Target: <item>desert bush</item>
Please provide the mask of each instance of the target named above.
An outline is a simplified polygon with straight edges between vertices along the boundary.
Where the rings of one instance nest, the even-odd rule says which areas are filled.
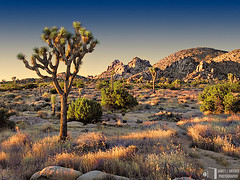
[[[138,105],[138,103],[135,97],[132,96],[123,86],[119,81],[115,81],[113,85],[113,90],[111,87],[103,88],[101,89],[102,103],[103,106],[108,108],[115,109],[124,109],[122,108],[128,109]]]
[[[0,130],[3,130],[5,128],[9,128],[11,129],[15,127],[15,123],[11,121],[8,120],[11,115],[11,113],[7,112],[9,111],[3,108],[0,108]]]
[[[78,169],[80,165],[81,161],[80,156],[75,153],[70,153],[65,152],[57,154],[56,154],[54,158],[53,156],[53,164],[59,166],[71,168],[76,169]]]
[[[109,85],[109,80],[101,80],[100,82],[99,80],[96,86],[96,90],[97,89],[101,90],[103,88],[107,88]]]
[[[30,83],[23,85],[23,88],[28,89],[29,89],[37,88],[39,86],[35,83]]]
[[[77,84],[75,84],[77,88],[84,88],[85,84],[84,86],[84,81],[80,80],[79,80],[75,82]]]
[[[73,100],[72,102],[69,106],[68,110],[67,115],[68,120],[74,120],[82,122],[84,124],[93,123],[98,122],[102,115],[102,108],[100,104],[95,101],[86,99],[87,98],[79,98],[74,102]]]
[[[199,96],[199,101],[203,102],[202,103],[200,107],[200,110],[203,111],[207,111],[215,113],[227,112],[232,111],[232,112],[236,112],[240,111],[240,101],[239,97],[233,95],[231,89],[234,85],[232,86],[231,84],[227,83],[223,84],[219,84],[207,86]]]
[[[19,85],[10,83],[5,83],[7,84],[2,84],[0,88],[0,91],[11,91],[16,90],[20,90],[23,88]]]
[[[13,149],[20,149],[24,148],[29,145],[32,141],[29,135],[20,131],[17,131],[17,133],[1,143],[1,147],[4,149],[8,149],[6,150]]]
[[[202,84],[206,84],[209,83],[205,80],[195,80],[190,83],[190,84],[195,87],[196,87]]]
[[[240,135],[239,136],[240,121],[238,116],[230,116],[232,117],[226,119],[208,118],[207,117],[203,118],[197,118],[189,120],[180,121],[179,120],[178,125],[186,129],[188,133],[192,140],[192,145],[200,148],[214,151],[219,152],[223,152],[223,153],[228,155],[240,157],[240,145],[239,141]]]
[[[76,143],[78,147],[78,151],[83,152],[93,152],[97,150],[106,150],[108,146],[105,135],[103,133],[89,132],[87,133],[85,133],[79,136]]]

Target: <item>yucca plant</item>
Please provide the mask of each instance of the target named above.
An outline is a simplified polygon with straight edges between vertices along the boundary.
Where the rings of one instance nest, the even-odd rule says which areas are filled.
[[[66,140],[67,134],[67,98],[72,88],[73,81],[79,71],[84,55],[93,51],[98,42],[93,36],[91,32],[86,30],[81,24],[80,22],[73,22],[73,28],[75,29],[75,33],[73,34],[68,31],[63,27],[59,28],[55,27],[50,28],[46,27],[43,30],[42,39],[47,43],[48,47],[34,48],[34,53],[31,58],[31,64],[26,60],[26,56],[20,52],[17,56],[18,59],[23,61],[23,62],[27,68],[36,72],[38,76],[44,79],[48,78],[52,80],[56,90],[59,95],[61,99],[61,109],[60,132],[60,140]],[[57,77],[59,65],[62,61],[65,65],[67,70],[64,73],[64,86],[61,88],[59,80]],[[46,71],[47,75],[42,74],[42,71]]]

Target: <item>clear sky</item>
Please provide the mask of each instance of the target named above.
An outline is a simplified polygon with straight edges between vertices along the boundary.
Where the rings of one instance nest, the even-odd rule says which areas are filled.
[[[229,51],[240,48],[240,1],[236,0],[157,0],[75,0],[15,0],[0,0],[0,81],[3,79],[9,80],[14,76],[20,79],[30,77],[37,77],[35,73],[25,68],[23,62],[16,59],[16,55],[22,51],[30,59],[33,47],[39,47],[45,45],[40,38],[43,28],[52,26],[65,27],[72,32],[73,30],[71,26],[73,21],[80,21],[87,29],[92,31],[95,37],[100,41],[100,45],[96,47],[94,52],[85,56],[79,74],[84,75],[94,75],[99,74],[106,69],[109,64],[115,59],[120,59],[123,63],[127,63],[135,57],[150,60],[151,64],[155,63],[166,56],[183,49],[195,47],[210,47]]]

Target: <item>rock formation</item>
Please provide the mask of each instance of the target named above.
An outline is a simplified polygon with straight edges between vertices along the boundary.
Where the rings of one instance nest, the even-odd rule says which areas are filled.
[[[138,73],[142,72],[146,70],[150,67],[152,67],[149,61],[147,60],[143,60],[137,57],[136,57],[126,65],[124,65],[121,61],[117,60],[114,60],[110,66],[108,66],[107,70],[102,73],[94,78],[107,78],[111,77],[111,73],[114,71],[115,72],[114,76],[115,78],[119,78],[123,77],[124,78],[128,78]]]
[[[227,74],[230,73],[234,74],[236,77],[240,78],[240,49],[235,50],[230,52],[204,47],[197,48],[193,48],[179,51],[168,56],[164,58],[152,66],[157,68],[157,78],[163,77],[163,76],[172,80],[179,79],[183,80],[206,79],[217,79],[221,80],[227,78]],[[147,60],[143,60],[135,56],[132,61],[125,65],[118,60],[113,61],[106,71],[96,77],[99,78],[108,78],[111,76],[111,72],[115,70],[115,78],[121,78],[119,77],[127,78],[130,80],[134,80],[142,78],[145,80],[151,80],[152,78],[148,68],[151,67],[151,63]]]

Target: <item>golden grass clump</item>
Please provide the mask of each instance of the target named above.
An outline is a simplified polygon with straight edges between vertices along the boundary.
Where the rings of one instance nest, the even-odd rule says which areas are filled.
[[[92,152],[86,154],[81,157],[85,159],[90,159],[96,161],[94,160],[107,159],[114,159],[123,158],[128,156],[134,154],[134,153],[137,149],[137,147],[132,145],[128,147],[116,146],[109,150],[105,151],[98,150],[100,151],[94,153],[90,153]]]
[[[218,152],[222,152],[228,155],[240,157],[240,148],[239,144],[240,132],[240,127],[239,116],[234,115],[224,119],[210,118],[204,117],[206,118],[196,118],[191,120],[187,120],[178,122],[178,125],[182,126],[187,129],[188,133],[188,135],[192,138],[193,144],[193,145],[201,148]]]
[[[78,169],[81,163],[80,155],[79,157],[78,155],[74,153],[70,153],[64,152],[65,153],[60,153],[55,155],[54,160],[54,164],[60,166],[71,168]]]
[[[173,130],[166,130],[158,129],[156,130],[149,130],[138,132],[128,133],[130,134],[124,135],[119,137],[119,139],[140,139],[149,138],[153,139],[158,138],[169,138],[175,134],[177,132]]]
[[[81,156],[81,170],[82,172],[86,172],[94,169],[94,168],[98,162],[105,161],[111,161],[116,159],[120,159],[130,157],[132,157],[135,153],[137,149],[137,147],[132,145],[132,146],[127,147],[117,146],[113,147],[113,148],[106,151],[102,151],[100,150],[96,152],[90,152]]]
[[[85,133],[79,136],[77,140],[77,144],[94,143],[105,140],[106,138],[103,133],[93,132],[87,132],[89,133]]]
[[[6,140],[1,143],[1,147],[5,149],[10,149],[14,147],[21,147],[21,146],[23,147],[30,144],[31,142],[30,136],[28,134],[20,132],[19,130],[16,134],[10,137]]]
[[[55,136],[51,137],[46,137],[39,141],[35,142],[32,146],[31,152],[28,152],[32,155],[39,157],[43,157],[43,158],[49,155],[49,154],[51,150],[53,154],[55,152],[58,147],[58,142],[59,138],[58,136]]]
[[[78,146],[78,150],[83,152],[94,151],[98,150],[99,149],[105,149],[106,147],[106,137],[103,133],[93,132],[87,132],[89,133],[85,133],[79,136],[76,142],[76,143]]]

